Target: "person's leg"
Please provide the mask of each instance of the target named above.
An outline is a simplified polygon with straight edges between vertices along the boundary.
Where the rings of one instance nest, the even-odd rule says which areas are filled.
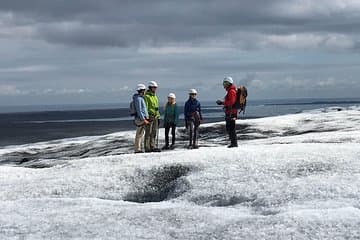
[[[228,135],[230,140],[231,140],[231,122],[230,118],[226,117],[225,119],[226,125],[226,131]]]
[[[170,126],[169,124],[165,124],[165,147],[163,148],[168,148],[169,146],[169,136]]]
[[[145,130],[144,147],[146,152],[152,151],[151,150],[150,142],[151,132],[152,126],[154,121],[150,121],[149,124],[146,125]]]
[[[135,147],[134,151],[137,152],[141,152],[141,147],[143,136],[144,136],[145,126],[138,126],[136,130],[135,143]]]
[[[194,124],[194,133],[193,142],[193,146],[194,148],[198,148],[197,140],[198,136],[198,129],[199,125],[198,124]]]
[[[153,122],[151,129],[150,138],[150,149],[152,150],[156,148],[157,148],[156,143],[156,139],[158,127],[158,119],[154,119]]]
[[[230,119],[226,118],[225,119],[226,133],[229,134],[229,120]]]
[[[189,130],[189,147],[193,146],[192,145],[193,130],[193,122],[189,120],[188,122]]]
[[[234,120],[230,120],[229,123],[229,134],[231,142],[231,146],[235,147],[239,145],[237,144],[236,127],[236,121]]]
[[[140,138],[141,140],[140,133],[140,127],[137,127],[136,130],[135,140],[134,147],[134,152],[139,152],[141,149],[141,143]]]
[[[172,131],[171,130],[172,138],[172,146],[176,145],[175,144],[176,130],[176,125],[174,124],[173,123],[171,127]]]
[[[233,135],[234,145],[238,146],[237,136],[236,131],[236,120],[233,120],[232,135]]]

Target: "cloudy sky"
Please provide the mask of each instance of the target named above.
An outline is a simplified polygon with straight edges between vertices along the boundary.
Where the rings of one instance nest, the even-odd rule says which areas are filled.
[[[164,98],[171,91],[175,92],[180,100],[185,99],[188,88],[198,88],[200,99],[211,100],[223,96],[222,79],[226,76],[232,76],[237,84],[246,84],[253,99],[327,97],[358,97],[360,90],[360,0],[186,0],[180,1],[158,0],[30,0],[0,0],[0,105],[110,103],[127,102],[137,83],[146,83],[151,80],[158,81],[160,98]]]

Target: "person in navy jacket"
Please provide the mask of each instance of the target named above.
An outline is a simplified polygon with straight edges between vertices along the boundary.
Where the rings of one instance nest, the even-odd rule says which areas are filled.
[[[190,149],[194,149],[198,148],[197,140],[198,136],[198,128],[202,120],[203,120],[201,110],[201,105],[199,101],[198,101],[196,97],[198,92],[194,89],[190,89],[189,92],[189,98],[185,104],[184,110],[185,124],[187,130],[188,128],[189,134],[189,144],[188,148]]]

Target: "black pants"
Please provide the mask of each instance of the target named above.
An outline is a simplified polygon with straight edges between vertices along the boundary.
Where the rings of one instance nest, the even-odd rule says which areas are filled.
[[[175,137],[176,125],[173,123],[165,123],[165,145],[168,146],[169,146],[169,137],[170,127],[171,129],[172,141],[172,145],[176,144],[175,143]]]
[[[193,147],[197,146],[197,140],[198,128],[200,124],[196,121],[192,119],[190,120],[186,120],[186,127],[188,128],[189,132],[189,146],[193,146]]]
[[[226,130],[229,136],[231,143],[231,145],[236,145],[237,147],[237,142],[236,127],[236,123],[235,119],[228,117],[225,118],[226,124]]]

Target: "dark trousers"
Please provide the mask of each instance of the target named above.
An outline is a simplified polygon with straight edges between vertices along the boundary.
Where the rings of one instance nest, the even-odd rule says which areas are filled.
[[[231,117],[227,117],[225,118],[226,124],[226,130],[229,136],[231,143],[231,145],[237,145],[237,141],[236,128],[236,123],[235,119],[229,118]]]
[[[172,141],[172,145],[176,144],[175,143],[175,137],[176,125],[173,123],[165,123],[165,145],[168,146],[169,146],[169,137],[170,127],[171,129]]]
[[[188,127],[189,135],[189,146],[197,146],[197,138],[199,123],[197,121],[193,120],[187,120],[186,123],[187,129]]]

